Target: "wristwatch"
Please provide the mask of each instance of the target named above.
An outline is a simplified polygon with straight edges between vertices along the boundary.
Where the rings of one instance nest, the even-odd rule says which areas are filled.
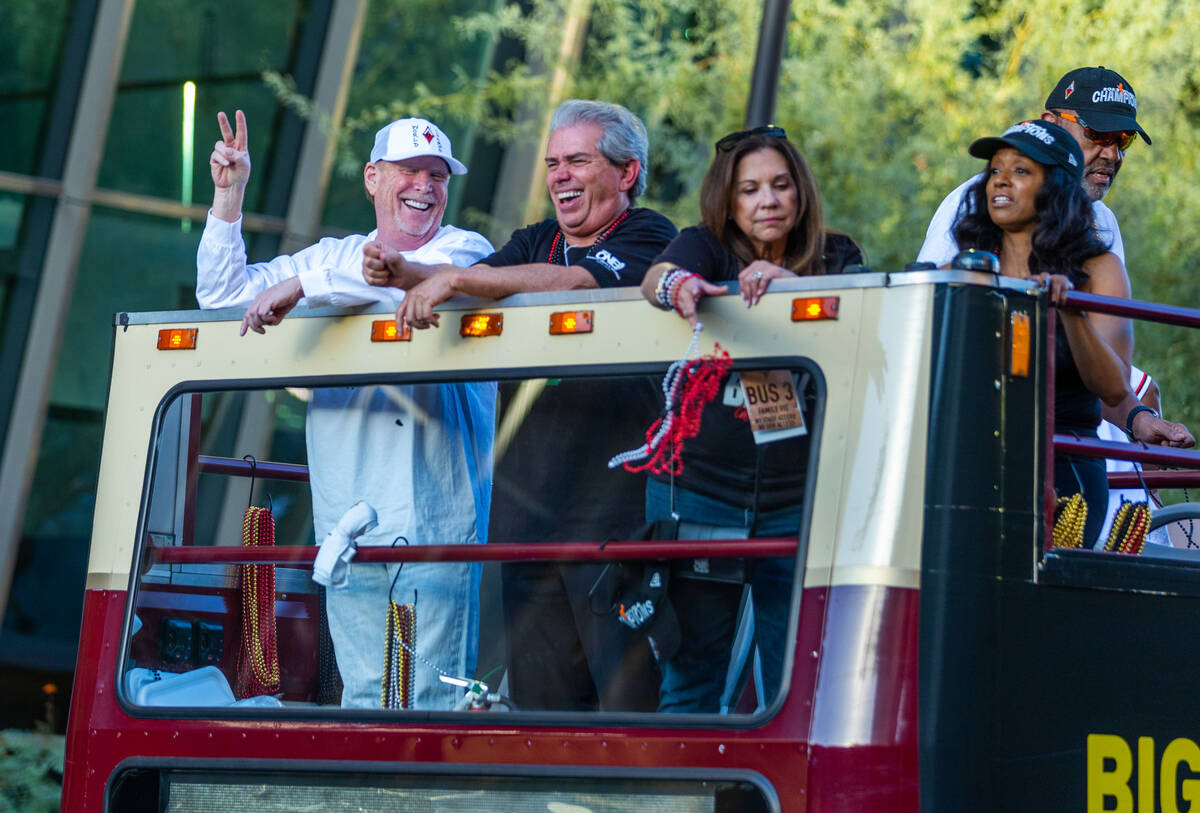
[[[1126,433],[1130,438],[1134,438],[1133,429],[1133,422],[1136,416],[1142,412],[1148,412],[1155,418],[1161,417],[1157,410],[1143,404],[1139,404],[1130,410],[1127,417],[1126,424]]]

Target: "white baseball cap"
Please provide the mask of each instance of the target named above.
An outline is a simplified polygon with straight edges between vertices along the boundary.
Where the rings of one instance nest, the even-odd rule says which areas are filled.
[[[371,163],[381,160],[399,161],[415,157],[428,155],[440,157],[446,162],[453,174],[464,174],[468,172],[466,166],[452,156],[450,140],[441,129],[428,120],[420,118],[407,118],[391,122],[377,132],[370,158]]]

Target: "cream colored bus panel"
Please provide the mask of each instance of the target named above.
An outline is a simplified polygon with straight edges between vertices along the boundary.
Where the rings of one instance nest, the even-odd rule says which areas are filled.
[[[585,365],[645,363],[667,364],[683,356],[692,335],[686,323],[672,314],[653,310],[634,290],[581,297],[565,295],[529,295],[500,302],[459,304],[441,311],[442,327],[416,333],[411,342],[370,342],[371,322],[391,316],[385,313],[315,317],[293,314],[263,335],[238,336],[238,321],[209,321],[220,314],[169,314],[172,321],[116,328],[113,376],[107,417],[89,571],[88,587],[122,589],[127,585],[154,416],[166,394],[177,386],[238,386],[269,379],[276,383],[333,376],[437,375],[461,373],[483,379],[510,369],[525,376]],[[830,379],[827,416],[846,414],[858,341],[858,311],[864,288],[835,290],[841,301],[840,319],[797,323],[791,320],[793,293],[768,294],[749,316],[739,296],[716,297],[705,302],[700,352],[711,352],[716,341],[738,361],[755,357],[810,356]],[[547,333],[551,313],[584,307],[595,312],[595,329],[589,334],[554,336]],[[837,514],[839,478],[822,477],[819,481],[813,530],[827,536]],[[466,338],[459,335],[460,317],[477,312],[503,313],[503,333],[498,336]],[[196,350],[158,351],[158,330],[173,327],[198,328]],[[806,297],[828,293],[806,279],[801,287]],[[840,451],[828,458],[821,456],[836,465]]]

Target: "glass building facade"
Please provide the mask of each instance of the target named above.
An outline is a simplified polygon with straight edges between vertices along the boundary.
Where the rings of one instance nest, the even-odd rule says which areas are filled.
[[[453,75],[480,76],[497,57],[497,43],[484,37],[465,40],[454,30],[454,15],[495,7],[495,0],[372,2],[365,0],[295,0],[251,5],[224,0],[7,0],[0,8],[0,194],[0,524],[1,688],[11,700],[32,693],[0,726],[28,726],[42,714],[42,684],[56,683],[61,728],[75,658],[108,382],[113,316],[120,311],[194,309],[195,252],[213,189],[207,162],[218,133],[216,111],[246,111],[253,168],[245,202],[244,232],[251,261],[298,249],[324,235],[370,230],[374,215],[363,193],[361,172],[338,171],[334,146],[323,128],[290,109],[263,79],[267,71],[293,78],[296,92],[311,99],[326,118],[338,124],[344,110],[388,104],[398,89],[419,82],[434,92],[448,90]],[[492,144],[485,149],[468,126],[442,122],[471,175],[453,184],[446,220],[454,223],[463,211],[492,212],[506,155]],[[349,151],[366,159],[375,127],[353,132]]]

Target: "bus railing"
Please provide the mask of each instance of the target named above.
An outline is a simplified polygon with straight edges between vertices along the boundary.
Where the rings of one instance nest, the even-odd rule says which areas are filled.
[[[461,544],[441,545],[364,545],[357,548],[355,561],[367,563],[419,562],[556,561],[595,562],[681,558],[728,558],[732,557],[765,558],[795,556],[799,540],[793,537],[763,537],[755,539],[642,541],[616,541],[600,544],[594,542]],[[167,564],[252,564],[311,565],[320,547],[306,545],[255,547],[229,546],[153,546],[148,549],[151,562]]]
[[[267,461],[251,461],[243,459],[203,455],[196,455],[199,473],[246,477],[255,477],[296,482],[309,482],[308,466],[302,464],[279,463]]]
[[[1048,312],[1046,352],[1046,416],[1049,439],[1046,449],[1045,472],[1045,537],[1043,551],[1051,550],[1055,499],[1052,476],[1054,455],[1069,454],[1082,457],[1119,459],[1145,464],[1174,467],[1190,471],[1151,471],[1115,473],[1108,475],[1109,486],[1115,488],[1187,488],[1200,484],[1200,452],[1175,448],[1149,446],[1143,442],[1121,443],[1056,433],[1054,425],[1054,383],[1056,313],[1053,307]],[[1137,300],[1110,297],[1075,291],[1067,293],[1064,309],[1110,314],[1126,318],[1196,329],[1200,329],[1200,310]],[[1194,433],[1199,427],[1189,427]]]

